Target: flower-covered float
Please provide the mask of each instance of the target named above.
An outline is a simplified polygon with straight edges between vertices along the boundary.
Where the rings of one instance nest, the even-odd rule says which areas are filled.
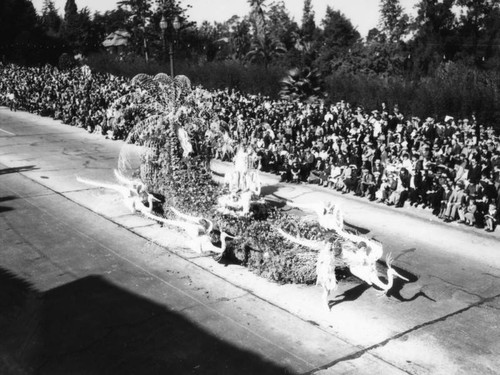
[[[132,79],[133,90],[117,101],[125,113],[131,108],[140,109],[121,153],[116,173],[117,185],[112,185],[81,179],[82,182],[120,191],[129,209],[162,223],[166,227],[180,229],[188,238],[189,249],[199,253],[214,253],[216,260],[236,261],[268,279],[283,283],[317,283],[323,287],[326,304],[330,293],[337,289],[338,269],[347,269],[355,276],[370,285],[376,285],[384,294],[391,289],[395,277],[406,279],[393,269],[391,254],[386,255],[386,283],[380,279],[376,264],[383,257],[383,248],[379,242],[364,237],[345,228],[341,208],[334,202],[320,202],[307,206],[289,203],[296,208],[313,210],[316,214],[316,220],[306,220],[290,215],[268,204],[261,196],[262,187],[259,172],[249,166],[247,154],[243,146],[236,146],[233,169],[226,174],[222,184],[214,182],[210,169],[211,142],[225,142],[230,148],[234,144],[226,130],[217,125],[218,117],[213,111],[210,93],[200,88],[192,88],[188,78],[183,76],[172,78],[163,73],[154,77],[142,74]]]

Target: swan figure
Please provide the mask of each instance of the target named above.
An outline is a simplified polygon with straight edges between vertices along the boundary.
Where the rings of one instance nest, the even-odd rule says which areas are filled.
[[[145,184],[139,179],[130,179],[124,176],[119,170],[115,169],[114,168],[114,172],[115,176],[120,183],[132,189],[137,191],[139,193],[144,192],[146,191]]]
[[[190,239],[188,242],[190,248],[195,252],[201,254],[209,252],[219,254],[216,259],[217,261],[222,258],[226,250],[226,240],[234,237],[224,232],[220,232],[220,237],[221,247],[215,246],[212,242],[213,223],[209,220],[199,217],[192,216],[184,214],[177,210],[171,207],[171,210],[179,217],[184,220],[172,220],[160,217],[150,213],[144,215],[165,225],[178,228],[184,230]]]
[[[343,213],[339,204],[333,201],[322,203],[303,203],[303,204],[291,202],[286,202],[289,206],[303,210],[309,210],[315,212],[318,218],[318,223],[324,228],[328,230],[333,230],[338,232],[344,230],[344,224]]]
[[[76,178],[78,182],[97,187],[104,188],[116,191],[122,196],[125,206],[129,209],[131,213],[141,212],[142,213],[151,213],[152,211],[154,201],[160,201],[152,195],[148,193],[147,196],[148,206],[145,206],[142,199],[142,194],[138,190],[142,191],[142,188],[140,189],[124,186],[116,184],[111,184],[99,181],[95,181],[77,176]]]
[[[125,206],[133,213],[137,212],[136,205],[138,204],[140,197],[137,191],[121,185],[115,184],[111,184],[93,180],[87,179],[77,176],[76,178],[78,182],[97,187],[104,188],[116,191],[122,196]]]
[[[366,254],[367,262],[373,264],[383,256],[383,248],[381,243],[375,240],[364,237],[347,231],[344,226],[343,215],[342,211],[339,205],[332,201],[325,203],[312,203],[300,204],[291,202],[287,205],[301,209],[306,209],[313,210],[318,215],[318,223],[324,228],[328,230],[334,230],[337,234],[339,236],[344,239],[366,248]]]
[[[170,210],[178,217],[190,223],[202,226],[207,234],[211,233],[213,230],[213,222],[209,220],[202,217],[198,217],[185,214],[179,211],[173,207],[170,207]]]
[[[374,285],[381,289],[385,295],[393,287],[394,277],[398,277],[406,281],[410,281],[398,273],[392,268],[392,258],[389,253],[386,258],[387,270],[387,285],[380,280],[376,267],[376,261],[380,258],[378,255],[378,250],[371,250],[365,242],[355,243],[351,241],[342,242],[341,262],[346,264],[353,275],[370,285]],[[331,291],[336,289],[335,270],[335,254],[331,249],[331,244],[326,241],[315,241],[294,237],[280,229],[277,231],[287,240],[320,252],[318,255],[318,261],[316,269],[317,273],[317,283],[323,286],[324,290],[323,298],[328,302],[328,296]]]
[[[383,294],[387,294],[388,291],[392,288],[394,279],[396,277],[398,277],[405,281],[409,281],[409,279],[401,275],[392,268],[392,264],[393,260],[391,254],[386,255],[387,275],[387,284],[384,284],[378,277],[373,279],[373,284],[375,285],[382,290]]]

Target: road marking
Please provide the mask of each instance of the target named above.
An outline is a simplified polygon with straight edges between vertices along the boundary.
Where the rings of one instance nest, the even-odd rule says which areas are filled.
[[[0,128],[0,132],[1,131],[10,135],[14,136],[17,134],[12,133]]]

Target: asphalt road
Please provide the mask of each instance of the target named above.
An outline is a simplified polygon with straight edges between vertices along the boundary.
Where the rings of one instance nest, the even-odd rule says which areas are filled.
[[[320,290],[316,287],[272,284],[235,265],[222,266],[209,257],[200,257],[186,249],[184,237],[138,216],[130,215],[113,192],[78,184],[75,175],[110,181],[122,144],[50,120],[0,108],[0,374],[125,374],[205,373],[222,374],[300,373],[405,374],[496,374],[500,366],[500,244],[498,234],[489,235],[478,230],[464,231],[462,227],[432,222],[433,218],[420,211],[392,209],[309,186],[289,186],[276,184],[274,177],[263,177],[275,195],[299,202],[336,199],[343,205],[347,222],[381,241],[410,283],[397,282],[389,297],[380,297],[376,290],[354,280],[341,282],[330,313],[321,307]]]

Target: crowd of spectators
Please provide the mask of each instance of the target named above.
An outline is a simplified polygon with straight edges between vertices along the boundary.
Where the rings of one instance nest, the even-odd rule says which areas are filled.
[[[478,124],[473,116],[469,119],[455,119],[451,117],[422,119],[402,114],[396,105],[390,108],[384,104],[372,111],[342,101],[332,105],[270,99],[259,95],[248,95],[228,90],[213,91],[213,112],[217,117],[203,138],[193,137],[197,142],[195,149],[206,150],[214,157],[224,160],[231,160],[237,145],[243,145],[250,154],[253,166],[262,171],[278,174],[285,182],[318,184],[345,193],[352,193],[376,202],[400,208],[408,205],[430,210],[446,222],[454,221],[491,231],[495,230],[500,210],[500,139],[493,129]],[[0,65],[0,105],[62,120],[66,124],[82,127],[90,131],[97,129],[104,134],[115,116],[109,113],[111,105],[116,99],[128,93],[131,87],[129,80],[105,74],[96,74],[82,68],[64,71],[49,66],[28,68],[14,65]],[[224,130],[222,137],[211,137],[212,129]]]
[[[409,117],[401,113],[397,105],[390,108],[383,104],[372,112],[342,101],[333,105],[272,100],[258,95],[251,96],[228,90],[219,90],[214,95],[215,112],[219,114],[219,125],[227,129],[229,136],[214,146],[214,157],[231,160],[231,140],[248,148],[254,168],[281,175],[282,182],[318,184],[345,193],[351,193],[379,203],[396,207],[413,206],[427,209],[447,223],[452,221],[493,231],[499,218],[500,206],[500,139],[492,128],[479,125],[474,118],[457,120],[448,115],[442,119]]]
[[[127,79],[117,77],[107,74],[91,73],[86,67],[63,71],[48,65],[41,67],[23,67],[12,64],[0,65],[0,105],[8,106],[13,110],[23,110],[43,116],[48,116],[60,120],[69,125],[81,127],[91,131],[105,127],[107,123],[106,110],[117,98],[128,92],[130,86]]]

